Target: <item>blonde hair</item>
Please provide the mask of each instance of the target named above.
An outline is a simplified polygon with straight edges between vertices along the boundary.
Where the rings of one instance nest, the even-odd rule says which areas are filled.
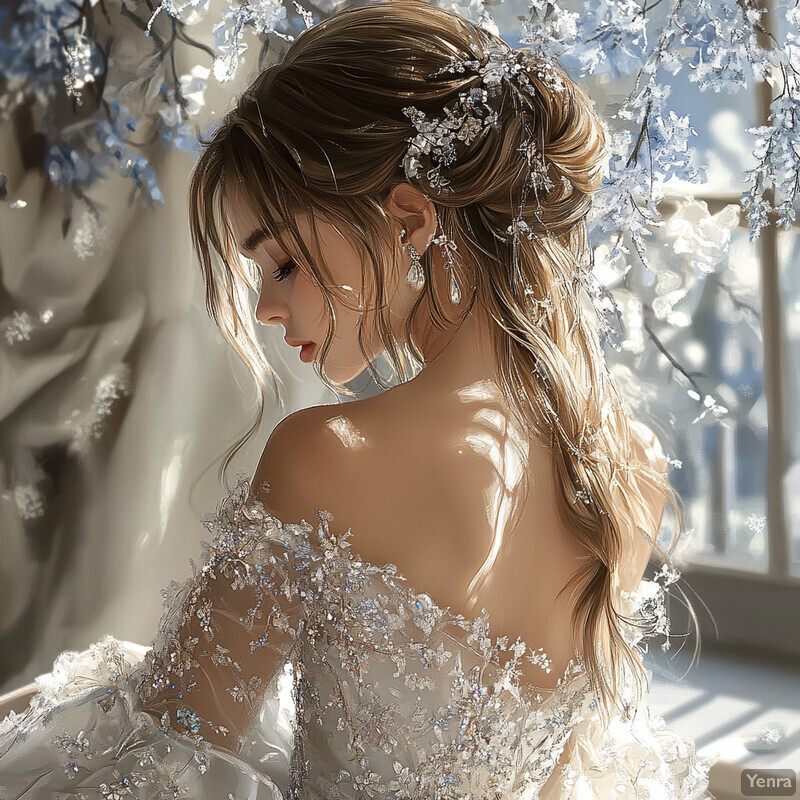
[[[424,302],[436,328],[449,325],[432,286],[430,247],[422,257],[425,284],[405,322],[405,341],[397,342],[388,324],[389,293],[402,276],[397,221],[388,217],[382,206],[394,186],[407,181],[433,200],[443,232],[457,245],[457,273],[466,312],[478,301],[497,323],[492,333],[498,383],[522,429],[550,444],[557,482],[559,512],[589,556],[562,590],[574,594],[573,631],[582,637],[585,664],[606,709],[618,692],[618,668],[623,662],[632,668],[638,693],[645,678],[640,652],[626,640],[620,622],[636,623],[615,609],[615,575],[632,537],[644,535],[666,564],[683,527],[684,507],[664,472],[634,458],[631,417],[609,371],[592,322],[581,307],[577,267],[586,266],[585,219],[601,177],[605,148],[604,128],[584,90],[557,68],[567,89],[553,94],[532,74],[535,90],[523,106],[505,85],[498,100],[499,126],[485,130],[447,169],[451,192],[441,196],[421,177],[408,181],[401,165],[414,129],[401,110],[411,104],[432,117],[481,79],[474,73],[431,75],[455,58],[473,57],[497,41],[493,35],[458,16],[415,0],[390,0],[347,9],[300,34],[281,63],[261,72],[207,142],[192,177],[190,193],[191,231],[205,277],[209,312],[254,374],[259,388],[260,409],[257,421],[230,452],[223,466],[258,426],[264,406],[264,374],[269,375],[278,395],[275,377],[255,339],[248,291],[255,288],[251,270],[238,256],[226,212],[226,191],[242,192],[269,233],[323,289],[330,325],[320,349],[320,378],[328,384],[323,364],[335,331],[334,297],[347,301],[333,284],[322,259],[314,257],[302,242],[293,217],[299,210],[322,217],[340,227],[361,258],[364,295],[358,335],[364,356],[364,331],[377,330],[396,375],[405,381],[422,357],[412,335],[412,321]],[[515,215],[528,164],[519,150],[525,136],[523,114],[547,163],[553,187],[538,203],[528,202],[523,218],[536,235],[519,241],[518,260],[526,292],[511,278],[512,244],[505,234]],[[635,521],[648,518],[654,496],[661,510],[670,501],[679,531],[667,553]],[[279,221],[288,225],[291,250],[276,225]]]

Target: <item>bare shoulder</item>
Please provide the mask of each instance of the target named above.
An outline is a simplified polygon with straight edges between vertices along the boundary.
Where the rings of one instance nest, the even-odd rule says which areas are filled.
[[[340,413],[341,406],[316,406],[299,410],[284,418],[275,428],[267,441],[252,481],[252,492],[264,505],[267,511],[282,520],[296,522],[302,519],[312,522],[316,519],[316,508],[332,510],[334,498],[342,493],[344,480],[343,472],[344,456],[341,440],[332,431],[330,422]]]

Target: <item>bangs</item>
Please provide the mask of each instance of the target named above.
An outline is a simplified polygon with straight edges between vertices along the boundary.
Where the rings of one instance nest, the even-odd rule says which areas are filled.
[[[217,195],[217,208],[220,221],[224,220],[227,240],[226,253],[236,249],[229,221],[234,197],[252,212],[261,231],[308,271],[313,257],[303,241],[295,219],[299,212],[309,215],[316,235],[316,228],[313,223],[314,213],[310,197],[298,184],[283,173],[282,164],[274,162],[277,156],[267,137],[254,141],[252,132],[245,126],[234,124],[225,142],[225,166],[220,175],[221,180]]]
[[[216,193],[215,216],[224,234],[220,255],[231,271],[253,288],[253,265],[242,266],[241,262],[251,260],[238,253],[230,222],[234,197],[254,215],[258,228],[278,244],[319,287],[345,304],[353,299],[335,283],[320,246],[318,220],[327,223],[353,248],[362,267],[362,282],[366,303],[380,296],[383,287],[374,287],[376,272],[382,278],[377,265],[393,265],[393,255],[382,243],[391,235],[390,224],[382,204],[383,197],[367,195],[349,196],[309,190],[302,168],[302,160],[295,150],[275,141],[273,136],[264,137],[260,130],[234,121],[224,141],[223,167]],[[300,213],[308,218],[312,235],[304,241],[297,222]]]

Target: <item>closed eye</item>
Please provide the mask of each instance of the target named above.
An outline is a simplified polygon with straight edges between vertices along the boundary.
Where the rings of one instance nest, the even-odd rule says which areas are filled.
[[[276,269],[273,274],[277,281],[283,281],[287,279],[294,270],[296,266],[295,262],[291,259]]]

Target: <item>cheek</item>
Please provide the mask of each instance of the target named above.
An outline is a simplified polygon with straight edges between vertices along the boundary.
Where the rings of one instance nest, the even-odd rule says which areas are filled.
[[[303,272],[298,270],[294,283],[291,300],[293,314],[299,317],[311,326],[318,326],[325,323],[327,317],[322,292],[312,279]],[[314,331],[309,331],[307,335],[311,335]]]
[[[329,314],[326,307],[325,295],[313,279],[304,272],[298,272],[294,282],[291,298],[292,313],[301,318],[311,328],[309,335],[315,330],[320,337],[324,336],[329,320]],[[341,338],[344,332],[354,330],[362,313],[357,308],[358,300],[358,290],[344,290],[343,286],[355,286],[351,272],[360,281],[361,275],[348,264],[343,269],[340,264],[336,264],[333,274],[339,288],[330,298],[337,321],[337,331],[336,338]],[[345,294],[344,298],[337,296],[341,292]]]

